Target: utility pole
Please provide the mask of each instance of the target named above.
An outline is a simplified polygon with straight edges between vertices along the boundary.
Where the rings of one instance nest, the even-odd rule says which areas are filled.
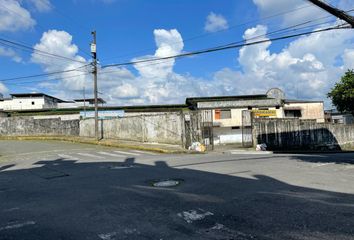
[[[91,49],[93,64],[93,71],[94,89],[94,99],[95,117],[95,136],[96,140],[101,140],[99,139],[98,122],[98,103],[97,96],[98,98],[97,81],[97,57],[96,38],[96,31],[92,31],[93,41],[91,44]]]
[[[83,88],[83,93],[84,107],[84,117],[86,120],[86,103],[85,88],[85,84]]]
[[[346,22],[351,25],[352,28],[354,28],[354,17],[348,14],[344,11],[333,7],[327,4],[322,1],[318,0],[307,0],[314,4],[326,11],[340,19],[344,20]]]

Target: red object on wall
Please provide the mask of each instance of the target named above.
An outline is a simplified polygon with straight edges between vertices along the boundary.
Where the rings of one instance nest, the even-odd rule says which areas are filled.
[[[215,110],[215,119],[217,120],[221,119],[221,110]]]

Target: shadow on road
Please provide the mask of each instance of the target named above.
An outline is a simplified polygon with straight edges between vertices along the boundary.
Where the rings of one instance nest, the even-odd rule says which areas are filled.
[[[324,154],[319,153],[315,154],[297,155],[292,155],[291,159],[299,161],[315,163],[334,163],[332,164],[354,165],[354,159],[353,154],[349,153],[326,153]]]
[[[170,168],[164,161],[156,161],[155,165],[136,164],[133,157],[123,162],[107,162],[81,163],[71,160],[58,159],[54,161],[39,161],[33,168],[20,170],[2,168],[0,172],[0,239],[176,239],[354,239],[354,195],[297,187],[263,175],[256,175],[253,179],[225,175],[195,170]],[[178,179],[183,180],[175,187],[153,187],[150,182],[157,179]]]

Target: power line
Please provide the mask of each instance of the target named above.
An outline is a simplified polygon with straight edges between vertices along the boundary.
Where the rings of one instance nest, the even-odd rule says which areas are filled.
[[[247,43],[241,44],[235,44],[216,47],[203,50],[195,51],[187,53],[179,54],[171,56],[164,57],[158,58],[153,58],[127,62],[122,63],[112,64],[102,66],[102,68],[104,68],[116,66],[124,66],[138,64],[148,62],[152,62],[170,59],[176,58],[180,58],[190,56],[203,54],[213,52],[242,47],[260,44],[268,42],[277,41],[296,37],[305,35],[310,34],[328,31],[332,30],[343,29],[347,27],[340,27],[340,25],[337,26],[313,31],[309,31],[301,33],[284,36],[279,37],[270,39],[262,40],[254,42]]]
[[[57,8],[54,7],[51,9],[65,20],[72,25],[74,24],[79,27],[79,29],[85,32],[92,31],[88,27],[79,23],[77,19],[69,15],[65,14]],[[83,48],[78,47],[79,50],[86,55],[90,57],[91,57],[91,53],[88,52],[88,51],[81,49]]]
[[[0,2],[0,5],[4,8],[9,12],[16,14],[18,16],[27,20],[28,19],[21,14],[9,8],[5,5]],[[47,30],[47,28],[43,26],[36,22],[36,26],[37,26],[44,32],[48,31]],[[78,46],[77,46],[80,51],[85,54],[88,54]]]
[[[320,20],[320,19],[329,18],[327,17],[320,17],[322,18],[315,19],[302,23],[293,25],[288,27],[264,34],[240,41],[231,43],[224,45],[218,46],[211,49],[213,49],[228,46],[232,46],[232,45],[253,40],[258,38],[291,31],[296,31],[312,27],[323,24],[328,23],[328,22],[321,23],[308,26],[302,28],[292,29],[292,28],[308,24],[308,23]],[[183,57],[183,55],[181,56],[176,56],[178,57],[172,56],[167,58],[155,59],[149,59],[132,62],[129,64],[128,63],[118,64],[120,65],[114,64],[102,66],[102,68],[106,68],[116,66],[122,65],[140,64],[140,67],[142,67],[161,64],[164,63],[163,59],[166,59],[166,62],[173,58],[182,57]],[[44,74],[39,74],[21,77],[17,77],[13,78],[5,79],[0,80],[1,81],[7,81],[21,79],[40,77],[46,76],[50,76],[56,74],[74,71],[78,71],[78,69],[82,68],[91,64],[87,64],[78,68],[77,68],[64,71],[53,72]],[[145,62],[149,62],[152,61],[157,61],[159,62],[154,64],[148,65],[141,65],[141,63]],[[101,72],[98,74],[104,74],[114,72],[116,71],[110,71],[108,72]],[[210,51],[210,49],[205,49],[205,51]],[[204,50],[200,50],[198,51],[202,51]],[[354,10],[349,10],[352,11]]]
[[[248,43],[247,41],[253,40],[262,37],[269,36],[273,34],[278,33],[282,30],[291,28],[289,27],[268,33],[268,34],[259,35],[252,38],[246,39],[242,41],[224,45],[219,46],[212,48],[177,55],[160,58],[148,59],[137,61],[132,62],[115,64],[102,66],[101,70],[102,69],[111,67],[120,66],[139,64],[139,67],[145,67],[162,64],[171,60],[171,59],[178,58],[212,52],[241,47],[259,44],[267,42],[276,41],[280,40],[309,34],[338,29],[342,29],[341,24],[339,26],[311,31],[285,36]],[[78,69],[69,69],[71,70],[55,72],[44,74],[40,74],[22,77],[13,78],[5,79],[0,80],[0,82],[4,82],[14,80],[32,78],[36,77],[49,76],[55,74],[75,71]],[[111,73],[116,72],[120,72],[117,70],[113,70],[111,71],[99,71],[99,75]],[[71,76],[69,77],[63,77],[59,79],[73,78]],[[90,73],[77,75],[78,76],[88,75]],[[312,27],[316,25],[306,26],[305,28]],[[90,64],[79,67],[81,68],[90,65]],[[241,42],[247,42],[242,44],[236,44]],[[298,28],[297,30],[304,29],[302,28]],[[141,63],[151,63],[149,64],[143,64]],[[39,80],[42,81],[47,81],[45,80]],[[300,23],[296,25],[301,25]]]
[[[158,61],[150,64],[140,65],[140,67],[145,67],[154,65],[158,65],[168,61],[173,58],[177,58],[187,56],[199,54],[201,54],[204,52],[212,52],[241,47],[254,45],[274,41],[305,35],[313,33],[317,33],[327,31],[348,28],[340,25],[339,26],[312,31],[301,33],[275,38],[264,40],[244,44],[227,46],[211,49],[202,52],[202,51],[184,54],[157,59],[149,59],[149,63],[151,60]],[[82,74],[71,76],[59,78],[55,78],[35,81],[27,82],[15,83],[11,83],[7,85],[22,85],[30,83],[41,82],[43,82],[53,80],[62,80],[77,77],[89,75],[91,73],[85,73],[87,74]],[[113,71],[108,71],[104,72],[100,71],[99,75],[111,73],[116,72],[120,72],[117,70],[111,70]],[[138,64],[136,62],[132,62],[128,65],[134,64]],[[139,64],[144,62],[142,62],[140,60]],[[2,82],[5,80],[0,80]]]
[[[2,42],[7,44],[11,46],[13,45],[22,48],[30,50],[37,54],[49,57],[54,57],[63,59],[73,61],[73,62],[86,63],[83,61],[81,61],[67,57],[60,55],[55,54],[41,50],[28,46],[24,44],[19,43],[9,40],[2,38],[0,38],[0,42]]]
[[[89,64],[87,64],[74,69],[72,69],[61,71],[52,72],[41,74],[30,75],[26,76],[14,77],[15,78],[0,79],[0,82],[12,81],[15,80],[24,79],[40,77],[46,76],[50,76],[52,75],[64,73],[76,71],[81,68],[91,65],[91,63]]]
[[[6,83],[6,85],[10,85],[10,86],[12,85],[19,86],[31,83],[34,83],[43,82],[57,80],[62,80],[74,78],[84,76],[86,76],[92,73],[84,73],[86,74],[81,74],[70,76],[57,78],[43,79],[38,80],[34,81],[30,81],[14,83]],[[0,82],[4,82],[2,81],[0,81]]]
[[[282,33],[292,32],[306,29],[310,28],[314,28],[314,27],[326,24],[333,22],[332,20],[319,23],[306,26],[299,28],[297,27],[301,26],[306,25],[312,22],[331,17],[332,16],[326,16],[328,17],[323,17],[313,20],[308,21],[303,23],[292,25],[292,26],[277,30],[264,34],[260,35],[250,38],[239,41],[234,42],[227,44],[219,46],[219,47],[224,46],[226,46],[240,43],[245,42],[263,37],[267,37],[268,36],[277,34]]]
[[[258,20],[254,20],[243,23],[236,25],[233,26],[228,29],[226,29],[220,30],[216,32],[203,34],[195,37],[188,38],[184,40],[172,43],[171,45],[174,45],[182,42],[186,42],[192,40],[208,35],[213,34],[219,32],[226,31],[237,27],[242,26],[261,21],[263,20],[272,18],[286,14],[296,11],[306,8],[315,6],[311,5],[312,4],[293,9],[288,11],[282,12],[269,16],[263,18]],[[299,26],[320,20],[328,18],[333,17],[333,15],[329,15],[322,17],[304,22],[305,23],[300,23]],[[125,54],[127,55],[123,55],[116,57],[108,58],[104,60],[118,58],[120,57],[133,55],[131,54]],[[354,9],[349,9],[351,10],[344,11],[347,13],[354,11]],[[135,53],[139,53],[146,52],[146,50],[141,50],[143,51],[138,51]],[[296,25],[288,27],[285,28],[285,29],[297,26],[297,23]],[[149,48],[151,49],[146,49],[149,50],[153,50],[157,48]],[[283,31],[284,29],[274,31]],[[241,42],[240,40],[238,43]],[[316,26],[318,25],[313,25]]]
[[[296,11],[311,7],[315,7],[311,4],[305,4],[305,6],[303,6],[293,9],[286,11],[284,11],[271,15],[255,20],[246,21],[246,22],[231,26],[227,29],[224,29],[220,30],[210,33],[206,33],[198,35],[193,37],[187,38],[181,41],[179,41],[172,43],[172,45],[176,45],[177,44],[182,43],[209,36],[210,35],[231,30],[242,26],[246,26],[255,23],[270,19],[284,15],[286,15]],[[144,50],[133,52],[135,53],[121,55],[116,57],[108,58],[102,60],[100,61],[104,61],[112,59],[116,59],[121,57],[130,56],[136,54],[145,52],[150,50],[154,50],[156,48],[149,48]]]

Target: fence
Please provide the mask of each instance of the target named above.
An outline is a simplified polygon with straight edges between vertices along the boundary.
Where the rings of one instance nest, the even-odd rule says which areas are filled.
[[[121,118],[99,120],[99,129],[101,138],[133,141],[144,142],[174,144],[183,145],[184,139],[184,125],[182,112],[173,112],[171,113],[156,114],[146,115],[148,114],[133,116],[129,116]],[[86,119],[80,121],[80,136],[87,137],[95,137],[94,128],[94,119]]]
[[[31,117],[13,117],[9,118],[0,118],[0,136],[31,136],[35,135],[68,136],[79,136],[79,120],[73,120],[63,121],[59,118],[53,119],[35,119]]]
[[[325,123],[317,123],[314,121],[309,120],[287,119],[256,119],[254,123],[253,134],[254,142],[255,144],[266,143],[269,149],[274,150],[309,149],[315,149],[319,150],[330,149],[341,149],[354,146],[354,125],[329,124]]]

